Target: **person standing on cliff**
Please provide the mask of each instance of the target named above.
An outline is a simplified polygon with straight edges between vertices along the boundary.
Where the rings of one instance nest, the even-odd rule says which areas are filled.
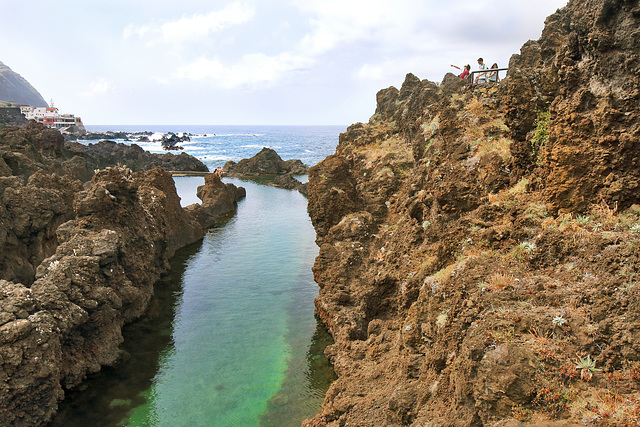
[[[469,76],[470,72],[470,68],[471,68],[469,64],[468,64],[464,66],[464,70],[463,71],[459,76],[461,79],[465,79]],[[451,64],[451,67],[453,67],[459,70],[461,68],[455,65]]]
[[[479,73],[476,77],[475,82],[476,84],[487,83],[487,74],[486,72],[484,73]],[[486,70],[489,68],[484,64],[482,56],[477,61],[479,70]]]
[[[488,74],[488,81],[494,83],[499,82],[500,80],[498,73],[498,71],[493,71]],[[497,69],[498,67],[497,63],[494,63],[491,67],[490,69]]]

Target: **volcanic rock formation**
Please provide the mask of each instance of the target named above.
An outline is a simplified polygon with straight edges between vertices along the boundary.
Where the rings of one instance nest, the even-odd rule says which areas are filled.
[[[639,51],[640,6],[637,1],[613,0],[572,1],[548,19],[540,40],[527,42],[510,63],[508,77],[499,83],[469,87],[448,75],[440,86],[409,74],[400,90],[392,87],[378,92],[376,112],[368,124],[357,123],[342,134],[336,152],[309,171],[309,211],[320,248],[313,274],[320,287],[315,310],[336,341],[326,350],[339,376],[328,392],[321,412],[304,426],[383,425],[477,426],[500,425],[640,425],[640,191],[640,76]]]
[[[1,129],[7,126],[19,126],[26,123],[27,121],[26,117],[22,113],[19,107],[14,107],[0,106],[0,129]]]
[[[183,171],[208,172],[207,166],[196,158],[184,152],[177,155],[170,153],[159,154],[157,153],[149,153],[136,144],[129,145],[108,140],[104,140],[94,144],[90,143],[86,145],[75,142],[68,142],[65,147],[75,154],[81,155],[87,158],[87,162],[95,169],[100,169],[118,164],[126,165],[134,171],[139,171],[148,170],[154,167],[161,167],[168,171]]]
[[[230,183],[222,183],[220,178],[216,173],[205,174],[205,184],[197,188],[197,197],[203,202],[199,204],[188,205],[185,209],[193,215],[204,229],[217,225],[219,219],[224,218],[224,216],[235,211],[237,207],[237,202],[246,197],[246,190],[242,187],[237,187]]]
[[[202,209],[207,213],[204,217],[182,208],[171,175],[160,167],[136,173],[126,166],[109,167],[93,173],[93,158],[85,153],[78,155],[64,146],[64,137],[57,131],[31,122],[21,127],[10,127],[0,130],[0,419],[3,425],[33,426],[45,424],[54,414],[65,390],[79,384],[87,375],[115,362],[120,357],[121,327],[143,313],[153,292],[153,284],[169,267],[169,260],[175,250],[201,238],[206,228],[235,208],[238,190],[229,185],[224,186],[224,194],[233,193],[235,198],[220,197],[215,203],[217,186],[205,186]]]
[[[294,174],[303,175],[308,173],[309,168],[297,159],[293,159],[285,161],[277,154],[275,150],[266,147],[250,159],[243,159],[238,162],[229,161],[223,166],[225,176],[234,176],[241,177],[267,175],[277,175]]]

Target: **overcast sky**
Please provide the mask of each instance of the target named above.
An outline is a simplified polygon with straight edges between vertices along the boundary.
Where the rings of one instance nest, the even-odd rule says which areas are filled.
[[[86,125],[119,124],[190,124],[213,125],[250,124],[348,124],[367,121],[374,112],[376,91],[393,85],[399,88],[408,72],[420,78],[440,82],[446,72],[457,72],[450,64],[475,66],[478,56],[503,67],[528,39],[539,39],[546,17],[565,5],[567,0],[189,0],[174,1],[156,0],[0,0],[0,60],[29,81],[49,103],[51,99],[62,112],[80,115]]]

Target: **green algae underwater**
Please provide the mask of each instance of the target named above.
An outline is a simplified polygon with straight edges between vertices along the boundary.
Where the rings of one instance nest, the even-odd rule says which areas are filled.
[[[51,426],[296,426],[319,411],[326,392],[335,375],[323,353],[332,338],[313,316],[313,300],[318,292],[311,270],[317,251],[314,231],[306,212],[306,199],[297,192],[234,179],[224,180],[247,188],[247,198],[239,203],[238,210],[224,225],[209,232],[202,241],[180,251],[172,261],[172,270],[158,284],[148,312],[140,319],[124,329],[123,357],[117,366],[103,369],[67,396]],[[198,185],[198,178],[181,178],[176,187]]]

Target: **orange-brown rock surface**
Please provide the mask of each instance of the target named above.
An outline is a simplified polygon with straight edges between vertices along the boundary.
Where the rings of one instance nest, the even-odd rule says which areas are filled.
[[[0,425],[43,426],[54,414],[65,390],[79,384],[87,375],[115,362],[120,357],[121,327],[144,313],[153,292],[153,284],[169,267],[169,260],[176,250],[201,238],[206,228],[215,223],[220,216],[234,211],[240,191],[233,186],[207,180],[202,190],[204,215],[199,216],[181,206],[171,174],[160,168],[135,173],[125,166],[112,167],[97,171],[89,182],[81,182],[88,175],[87,158],[77,156],[65,148],[60,132],[33,123],[20,127],[10,127],[0,130]]]
[[[376,112],[368,124],[354,124],[342,135],[335,153],[309,172],[309,209],[320,249],[313,271],[320,288],[315,310],[336,340],[327,352],[339,376],[327,394],[321,413],[303,424],[307,426],[397,426],[640,425],[640,227],[640,69],[637,42],[640,25],[640,6],[637,1],[609,0],[573,1],[547,19],[541,40],[528,42],[511,61],[507,78],[498,84],[463,88],[464,83],[449,76],[439,86],[409,74],[400,89],[390,88],[378,92]]]

